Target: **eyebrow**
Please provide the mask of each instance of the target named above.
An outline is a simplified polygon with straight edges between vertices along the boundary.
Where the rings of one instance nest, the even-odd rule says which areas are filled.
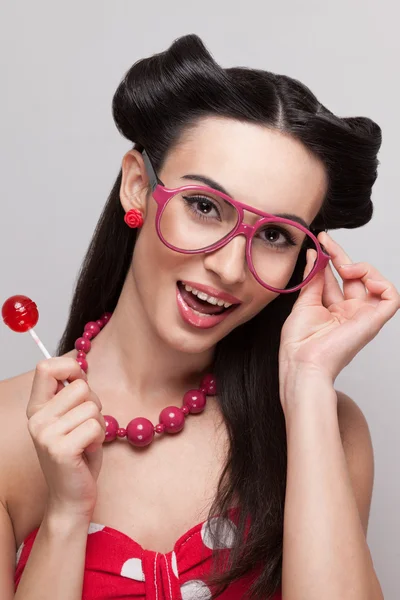
[[[232,198],[233,197],[223,186],[219,184],[214,180],[208,177],[202,175],[196,174],[186,174],[181,177],[181,179],[192,180],[196,180],[203,183],[207,186],[212,188]],[[290,213],[273,213],[275,216],[292,220],[300,224],[309,230],[309,226],[304,219],[297,215]]]

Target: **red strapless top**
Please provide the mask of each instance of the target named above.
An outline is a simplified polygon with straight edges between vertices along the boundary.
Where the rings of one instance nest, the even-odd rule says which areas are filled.
[[[213,541],[211,534],[216,520],[223,517],[215,517],[194,526],[179,538],[171,551],[165,554],[145,549],[126,534],[105,525],[91,523],[88,532],[82,600],[208,600],[212,597],[209,587],[204,583],[205,575],[210,572]],[[38,527],[28,535],[17,551],[15,577],[15,591],[18,585],[38,531]],[[259,573],[259,569],[253,571],[233,584],[220,596],[221,600],[242,600],[243,596]],[[218,546],[221,552],[227,552],[232,545],[236,529],[237,508],[232,508],[224,522]],[[279,591],[272,600],[283,600]]]

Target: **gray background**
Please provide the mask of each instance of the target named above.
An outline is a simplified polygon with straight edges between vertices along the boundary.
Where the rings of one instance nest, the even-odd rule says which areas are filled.
[[[222,66],[245,65],[294,76],[307,84],[324,104],[341,116],[366,115],[377,121],[383,129],[380,173],[374,189],[375,214],[372,221],[362,229],[334,231],[333,237],[343,245],[353,261],[369,261],[399,288],[399,205],[398,190],[399,80],[398,59],[400,52],[398,28],[399,10],[394,1],[338,0],[329,3],[319,0],[268,2],[189,2],[80,1],[58,2],[39,0],[31,2],[1,0],[0,33],[1,212],[0,217],[0,302],[19,292],[35,299],[42,314],[36,331],[52,353],[65,325],[74,282],[91,235],[129,143],[118,134],[111,116],[111,98],[123,74],[137,59],[165,49],[178,36],[193,32],[198,33]],[[375,483],[368,537],[375,567],[387,600],[399,599],[400,536],[399,425],[398,341],[400,337],[400,322],[398,313],[338,377],[335,386],[349,394],[361,407],[369,422],[375,453]],[[17,335],[0,325],[0,380],[33,368],[42,355],[29,335]]]

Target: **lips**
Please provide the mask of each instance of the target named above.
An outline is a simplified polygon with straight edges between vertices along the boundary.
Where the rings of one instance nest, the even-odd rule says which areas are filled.
[[[203,301],[193,294],[185,289],[184,285],[180,282],[177,283],[181,295],[185,302],[193,309],[201,313],[210,315],[213,314],[220,314],[226,310],[223,306],[214,305],[206,301]]]
[[[217,314],[208,312],[204,312],[204,303],[202,304],[203,312],[201,315],[194,311],[202,312],[197,308],[195,308],[193,302],[201,302],[196,299],[194,295],[186,291],[184,287],[178,282],[176,286],[176,295],[178,310],[182,319],[188,324],[197,328],[204,329],[212,328],[221,322],[226,318],[237,308],[238,304],[232,306],[226,309],[224,307],[214,306],[210,304],[210,308],[214,311],[217,309]],[[185,291],[189,296],[184,295]],[[191,295],[195,300],[190,299]],[[222,307],[223,311],[220,312]]]
[[[220,291],[210,286],[201,284],[201,283],[189,281],[185,279],[184,283],[192,288],[211,296],[215,297],[219,300],[222,300],[231,304],[241,304],[241,300],[230,294],[226,292]]]

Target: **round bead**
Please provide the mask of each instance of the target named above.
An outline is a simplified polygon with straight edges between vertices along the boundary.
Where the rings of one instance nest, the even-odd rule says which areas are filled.
[[[13,331],[23,333],[34,327],[38,323],[39,315],[36,304],[29,297],[22,295],[14,295],[5,301],[2,307],[2,317],[5,324]]]
[[[82,370],[86,373],[87,373],[88,368],[88,364],[86,360],[87,359],[81,358],[77,358],[76,360],[77,362],[80,366]]]
[[[86,353],[90,351],[91,345],[90,341],[85,338],[81,337],[76,340],[75,345],[75,349],[79,351],[80,350],[84,351]]]
[[[105,322],[101,319],[98,319],[96,322],[96,323],[99,327],[101,329],[105,326]]]
[[[164,433],[165,429],[165,426],[163,424],[159,423],[154,427],[154,431],[159,434],[160,434]]]
[[[116,438],[119,427],[118,421],[112,416],[110,415],[103,415],[103,417],[105,421],[106,427],[105,442],[110,442],[114,440]]]
[[[142,447],[147,445],[151,443],[154,437],[154,429],[153,425],[149,419],[142,417],[137,417],[130,421],[127,426],[126,431],[126,436],[129,442],[134,446]]]
[[[77,356],[76,358],[79,359],[86,359],[86,353],[82,351],[78,351]]]
[[[107,324],[110,319],[112,315],[112,313],[110,312],[106,312],[101,316],[101,320],[105,323],[103,324]]]
[[[190,410],[189,411],[189,406],[185,405],[181,407],[182,414],[183,413],[186,417],[189,414]]]
[[[168,406],[161,411],[159,418],[159,422],[165,426],[165,431],[168,433],[176,433],[182,430],[184,426],[185,422],[185,416],[180,408],[175,406]]]
[[[194,390],[194,389],[186,392],[184,396],[183,401],[184,405],[189,408],[190,413],[199,413],[203,411],[205,407],[206,403],[206,397],[204,392],[200,390]]]
[[[118,428],[117,432],[117,436],[120,438],[122,438],[126,437],[126,429],[124,428]]]
[[[90,340],[94,337],[93,336],[92,332],[88,331],[84,331],[82,335],[83,338]]]
[[[95,321],[89,321],[84,327],[84,331],[89,331],[95,336],[100,332],[100,328]]]
[[[206,374],[203,378],[201,382],[200,389],[207,395],[215,395],[216,393],[216,381],[215,377],[211,374]]]

